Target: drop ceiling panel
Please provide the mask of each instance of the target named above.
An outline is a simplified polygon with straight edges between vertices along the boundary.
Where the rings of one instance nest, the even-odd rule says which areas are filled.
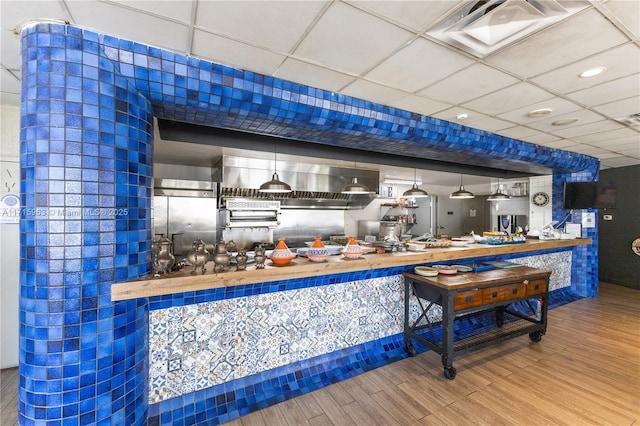
[[[621,46],[614,48],[533,78],[533,82],[556,93],[565,94],[597,85],[636,73],[640,67],[640,47],[633,43],[627,43]],[[579,73],[599,66],[603,66],[608,69],[602,74],[589,78],[580,78]]]
[[[185,24],[190,24],[191,19],[192,9],[195,5],[195,2],[176,1],[161,1],[139,0],[134,1],[126,0],[108,0],[110,1],[99,0],[108,3],[114,3],[120,5],[120,6],[138,10],[147,14],[158,15],[162,17],[181,22]]]
[[[276,77],[286,80],[293,81],[314,87],[336,92],[343,87],[347,85],[355,79],[354,77],[325,68],[291,58],[287,58],[275,74]]]
[[[412,38],[412,34],[398,27],[343,3],[333,3],[300,44],[294,52],[294,56],[311,60],[337,70],[355,74],[361,74],[388,56],[394,51]]]
[[[10,1],[2,0],[0,3],[0,23],[1,27],[0,46],[2,54],[2,65],[10,69],[20,69],[20,36],[13,34],[14,29],[34,19],[44,19],[64,21],[68,21],[70,18],[66,13],[59,2],[47,1],[40,2],[18,1]]]
[[[498,115],[499,118],[521,124],[524,124],[551,118],[582,109],[582,107],[572,102],[559,98],[553,98],[521,108],[513,110],[503,114]],[[547,108],[552,110],[549,114],[541,117],[531,117],[527,114],[532,111]]]
[[[403,98],[393,102],[389,105],[409,111],[428,116],[433,116],[438,112],[448,108],[452,105],[449,104],[414,95],[408,95]]]
[[[603,132],[586,135],[574,138],[580,142],[590,144],[596,144],[600,146],[607,147],[613,146],[617,143],[626,143],[629,139],[633,140],[633,137],[640,145],[640,133],[637,132],[630,128],[622,128],[604,133]]]
[[[640,113],[640,94],[636,94],[634,97],[594,107],[593,109],[609,117],[614,119],[634,114]]]
[[[614,99],[622,100],[634,96],[640,96],[640,72],[630,76],[607,82],[593,87],[568,94],[568,97],[576,101],[585,105],[599,105],[609,103]],[[636,112],[640,112],[640,102],[639,104]]]
[[[517,139],[526,140],[526,138],[537,134],[537,131],[528,127],[522,126],[516,126],[505,129],[503,129],[497,132],[496,133],[504,136]]]
[[[536,122],[528,123],[527,125],[535,129],[555,134],[555,131],[562,130],[603,120],[602,116],[586,109],[580,109],[582,110],[574,111],[569,113],[547,118]],[[577,119],[577,121],[573,123],[565,125],[554,125],[551,123],[562,120],[567,120],[570,119]]]
[[[435,99],[455,103],[462,103],[512,85],[520,81],[519,80],[507,74],[482,64],[477,63],[466,68],[439,81],[435,84],[419,92],[419,94]]]
[[[343,94],[365,100],[369,100],[386,105],[390,105],[391,102],[397,101],[406,96],[407,93],[365,80],[359,79],[350,84],[345,89],[341,90]]]
[[[451,0],[443,1],[349,1],[348,3],[367,10],[379,16],[383,16],[387,19],[406,27],[415,32],[421,30],[425,30],[450,11],[455,9],[463,2]]]
[[[224,35],[251,43],[257,46],[263,46],[280,53],[289,53],[309,27],[316,17],[329,2],[323,1],[199,1],[196,23],[197,27],[220,35]]]
[[[189,30],[188,26],[164,19],[159,18],[108,3],[85,1],[66,2],[75,21],[80,22],[82,26],[92,29],[98,29],[99,32],[135,41],[139,40],[150,45],[165,48],[179,52],[185,52],[188,46],[188,38]]]
[[[619,45],[628,41],[627,37],[597,11],[591,9],[567,19],[562,25],[557,25],[541,31],[504,50],[486,58],[487,63],[497,66],[523,77],[531,77],[544,73],[594,54]]]
[[[603,159],[601,162],[601,167],[602,165],[614,168],[631,166],[640,164],[640,159],[636,159],[631,157],[619,156],[621,157],[617,157],[608,159]]]
[[[285,56],[267,51],[247,44],[222,37],[199,30],[195,30],[193,35],[192,54],[195,56],[210,58],[215,62],[224,64],[269,75],[272,75],[284,61]],[[250,68],[246,66],[250,64]]]
[[[365,78],[410,92],[414,92],[472,64],[473,60],[430,41],[420,38],[405,47],[366,74]]]
[[[584,125],[576,126],[565,129],[554,130],[555,135],[565,138],[575,138],[596,133],[615,130],[624,128],[625,126],[610,120],[601,119],[603,120]]]
[[[615,16],[636,38],[640,38],[640,3],[636,0],[610,0],[602,5],[604,9],[606,9],[615,15]]]
[[[551,94],[528,83],[520,83],[463,104],[462,106],[470,108],[488,114],[497,115],[553,98]]]

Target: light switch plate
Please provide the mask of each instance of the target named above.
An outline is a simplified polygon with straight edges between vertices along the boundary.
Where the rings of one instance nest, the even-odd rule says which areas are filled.
[[[585,228],[594,228],[595,226],[595,213],[593,212],[587,212],[582,214],[582,227]]]

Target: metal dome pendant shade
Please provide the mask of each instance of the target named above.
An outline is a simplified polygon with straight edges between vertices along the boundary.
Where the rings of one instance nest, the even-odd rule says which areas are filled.
[[[259,188],[259,192],[264,193],[288,193],[292,192],[291,186],[284,182],[280,181],[279,177],[276,170],[277,168],[277,154],[275,146],[274,149],[274,172],[271,180],[262,184]]]
[[[358,178],[353,176],[351,183],[345,186],[341,189],[341,193],[344,194],[358,195],[361,194],[371,194],[370,190],[367,186],[363,184],[358,182]],[[357,163],[358,162],[354,161],[354,169],[357,169]]]
[[[416,171],[414,168],[414,182],[412,188],[408,190],[403,193],[403,197],[407,197],[420,198],[428,197],[428,193],[425,191],[419,188],[418,187],[416,179]]]
[[[341,193],[344,194],[370,194],[371,192],[367,186],[363,184],[359,183],[357,177],[353,177],[351,183],[342,188]]]
[[[461,184],[459,190],[456,191],[450,194],[450,198],[455,199],[466,199],[475,198],[474,194],[470,192],[465,190],[463,185],[462,182],[462,174],[461,177]]]
[[[509,201],[511,198],[507,195],[501,192],[500,185],[498,179],[498,186],[495,193],[491,194],[487,199],[489,201]]]
[[[286,183],[279,180],[278,174],[274,172],[271,180],[262,184],[259,189],[259,192],[266,193],[287,193],[292,192],[292,188]]]

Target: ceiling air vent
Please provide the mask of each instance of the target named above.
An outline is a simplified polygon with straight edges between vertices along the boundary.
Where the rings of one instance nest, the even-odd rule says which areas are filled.
[[[494,52],[528,36],[533,33],[571,16],[589,5],[587,1],[525,0],[481,0],[477,2],[470,2],[447,17],[426,34],[480,58],[485,57]]]
[[[640,113],[630,115],[614,119],[617,121],[626,125],[631,126],[640,126]]]

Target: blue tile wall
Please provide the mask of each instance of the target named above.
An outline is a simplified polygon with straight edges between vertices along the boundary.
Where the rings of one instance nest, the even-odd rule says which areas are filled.
[[[554,200],[562,199],[559,186],[563,179],[589,180],[597,176],[598,162],[592,157],[539,146],[451,123],[243,70],[239,70],[141,44],[64,25],[42,23],[22,29],[21,182],[23,213],[21,223],[19,424],[143,424],[147,419],[146,368],[148,300],[111,303],[110,284],[135,279],[150,270],[152,154],[152,117],[261,133],[325,144],[447,161],[474,163],[481,155],[487,167],[508,168],[515,159],[528,171],[542,173],[554,169]],[[597,228],[587,232],[596,244],[574,249],[575,286],[581,295],[597,294]],[[173,300],[151,300],[154,307],[169,303],[187,303],[257,291],[277,291],[284,286],[307,286],[305,279],[256,287],[179,295]],[[198,403],[178,400],[165,417],[182,425],[203,418]],[[272,385],[267,393],[255,392],[244,406],[230,404],[216,417],[223,420],[251,407],[282,398]],[[318,367],[309,367],[309,371],[325,380],[339,380],[340,374],[328,375]],[[336,280],[357,278],[331,275],[311,285],[320,285]],[[566,213],[554,205],[554,219]],[[398,271],[368,271],[364,276]],[[373,359],[387,355],[374,352]]]
[[[146,300],[111,303],[110,284],[135,279],[149,270],[152,227],[150,215],[152,179],[152,106],[117,70],[99,47],[98,35],[69,26],[39,25],[26,28],[22,35],[21,165],[23,214],[20,227],[21,251],[20,311],[19,422],[24,425],[142,424],[146,421],[148,400],[145,384],[148,318],[148,304]]]

